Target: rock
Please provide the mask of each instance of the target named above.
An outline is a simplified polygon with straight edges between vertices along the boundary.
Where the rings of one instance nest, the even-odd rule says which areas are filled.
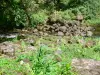
[[[77,16],[77,20],[82,21],[84,19],[83,16],[84,15],[78,14]]]
[[[45,28],[44,26],[43,30],[44,32],[48,30],[49,30],[49,28]]]
[[[68,28],[70,26],[67,24],[64,25]]]
[[[86,33],[85,32],[81,32],[80,35],[82,36],[86,36]]]
[[[28,59],[24,59],[20,61],[20,63],[21,65],[25,63],[26,63],[30,64],[30,60]]]
[[[54,52],[56,62],[57,61],[58,62],[62,61],[61,54],[62,54],[62,50],[60,48]]]
[[[24,63],[24,61],[22,59],[20,62],[20,65],[23,65]]]
[[[39,31],[36,29],[35,28],[33,32],[36,33]]]
[[[17,37],[18,40],[23,39],[27,38],[26,37],[26,35],[24,34],[19,34]]]
[[[76,35],[80,35],[81,33],[79,29],[77,29],[76,34]]]
[[[55,27],[53,26],[49,27],[52,29],[55,29]]]
[[[44,26],[41,26],[39,29],[39,31],[43,31]]]
[[[91,47],[97,44],[96,43],[96,42],[91,40],[89,41],[87,41],[84,45],[84,47]]]
[[[54,24],[52,25],[56,28],[60,27],[56,24]]]
[[[26,41],[25,42],[33,46],[34,46],[35,42],[32,38],[28,38],[24,40]]]
[[[60,62],[62,61],[61,57],[59,55],[55,55],[55,59],[54,57],[55,61]]]
[[[55,32],[58,32],[60,28],[59,27],[55,29]]]
[[[60,31],[65,32],[66,32],[67,29],[66,26],[61,26],[60,29]]]
[[[43,34],[42,30],[41,32],[38,33],[42,36]]]
[[[58,32],[58,36],[64,36],[64,33],[60,31]]]
[[[73,28],[74,31],[78,29],[76,25],[74,25]]]
[[[35,31],[40,30],[38,31],[42,30],[42,26],[38,25],[37,25],[36,29],[38,30]]]
[[[56,55],[61,55],[62,54],[62,50],[60,49],[57,50],[53,53]]]
[[[71,34],[68,32],[66,32],[65,35],[68,36]]]
[[[97,44],[96,43],[96,42],[92,40],[86,41],[82,38],[83,39],[78,39],[76,42],[80,44],[84,47],[88,47],[86,48],[91,47]]]
[[[46,27],[47,30],[50,30],[48,29],[52,26],[48,25]]]
[[[73,59],[72,61],[72,65],[76,72],[77,71],[79,74],[80,75],[100,75],[100,61],[96,61],[92,59]]]
[[[50,32],[55,33],[55,31],[53,30]]]
[[[30,51],[38,50],[33,46],[29,46],[28,45],[27,50],[32,50]]]
[[[62,25],[59,23],[57,23],[58,27]]]
[[[44,36],[48,36],[48,33],[44,33]]]
[[[80,22],[79,21],[75,21],[75,25],[80,26]]]
[[[88,30],[86,31],[93,30],[93,27],[88,26],[87,28],[86,26],[86,30]]]
[[[87,31],[87,36],[92,36],[94,34],[90,31]]]
[[[15,42],[17,43],[14,43],[15,50],[21,50],[22,49],[21,44],[20,42]]]
[[[34,35],[39,36],[39,33],[37,32],[35,33],[34,34]]]
[[[72,21],[70,24],[70,26],[74,27],[76,25],[75,21]]]
[[[85,45],[86,41],[82,38],[83,39],[78,39],[77,38],[76,43],[82,44],[80,45]]]
[[[15,54],[15,48],[13,44],[14,43],[8,42],[4,42],[0,44],[0,53],[11,56],[14,56]]]

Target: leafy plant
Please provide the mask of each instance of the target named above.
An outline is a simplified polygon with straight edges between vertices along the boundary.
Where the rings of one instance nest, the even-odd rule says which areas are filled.
[[[32,26],[40,24],[44,24],[46,21],[48,17],[44,12],[39,12],[35,14],[32,14]]]

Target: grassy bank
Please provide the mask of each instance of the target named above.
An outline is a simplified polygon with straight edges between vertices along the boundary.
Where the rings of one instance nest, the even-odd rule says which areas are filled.
[[[32,51],[28,50],[25,52],[20,51],[22,50],[16,50],[16,56],[12,57],[10,57],[3,55],[0,56],[0,75],[78,75],[76,71],[75,73],[71,65],[71,63],[72,59],[77,58],[87,58],[91,59],[100,60],[100,43],[99,38],[84,38],[85,41],[95,41],[96,43],[95,45],[87,47],[84,46],[84,44],[80,43],[73,42],[76,40],[83,39],[81,38],[73,37],[73,41],[72,43],[68,43],[68,40],[69,38],[64,37],[59,40],[56,39],[60,39],[56,36],[51,36],[53,37],[45,37],[37,38],[37,40],[35,44],[35,47],[38,49]],[[22,46],[27,46],[27,45],[23,40],[23,42]],[[15,39],[13,42],[20,41]]]

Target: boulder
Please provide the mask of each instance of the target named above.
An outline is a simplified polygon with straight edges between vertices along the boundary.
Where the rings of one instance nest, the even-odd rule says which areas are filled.
[[[84,44],[84,47],[94,47],[92,46],[96,45],[96,41],[90,40],[88,41]]]
[[[76,59],[78,58],[72,60],[72,65],[75,71],[76,71],[80,74],[78,75],[100,75],[100,61],[92,60],[94,59]]]
[[[64,33],[60,31],[58,32],[58,36],[64,36]]]
[[[59,27],[58,24],[53,24],[54,27],[57,28]]]
[[[60,31],[65,32],[66,32],[67,29],[66,26],[61,26],[60,29]]]
[[[15,54],[15,48],[13,44],[14,43],[8,42],[4,42],[0,44],[0,53],[3,54],[10,56],[14,56]]]
[[[87,31],[87,36],[92,36],[94,34],[90,31]]]
[[[32,51],[37,50],[34,46],[28,46],[27,49],[28,50]]]
[[[41,30],[39,33],[42,37],[43,33]]]
[[[28,38],[24,40],[25,42],[26,43],[32,45],[33,47],[35,43],[34,39],[30,38]]]
[[[48,36],[48,33],[44,33],[44,36]]]
[[[78,14],[76,18],[78,19],[76,20],[82,21],[84,18],[82,14]]]
[[[36,29],[35,28],[33,32],[36,33],[39,31]]]
[[[66,32],[65,35],[68,36],[71,34],[68,32]]]

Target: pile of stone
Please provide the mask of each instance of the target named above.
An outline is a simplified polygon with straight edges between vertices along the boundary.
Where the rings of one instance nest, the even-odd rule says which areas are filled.
[[[39,35],[50,35],[51,34],[61,36],[92,36],[92,28],[91,27],[82,25],[80,21],[76,20],[72,20],[74,21],[65,21],[61,22],[63,21],[58,21],[52,22],[48,21],[47,24],[43,25],[36,25],[38,26],[34,29],[33,33],[34,31],[34,34]]]

